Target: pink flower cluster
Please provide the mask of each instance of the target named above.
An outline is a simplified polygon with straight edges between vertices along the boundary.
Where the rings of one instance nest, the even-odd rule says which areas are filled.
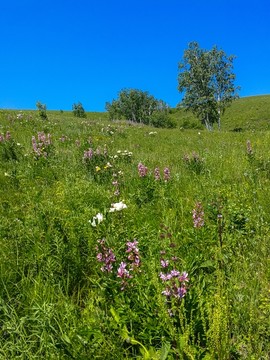
[[[138,172],[140,177],[146,177],[146,176],[148,173],[148,169],[145,165],[140,162],[138,165]],[[169,181],[171,176],[170,173],[170,169],[167,167],[165,167],[163,171],[163,178],[165,182]],[[156,181],[157,181],[161,180],[161,176],[159,167],[156,167],[154,170],[154,177]]]
[[[195,228],[200,228],[204,226],[204,212],[203,207],[200,201],[195,204],[195,208],[192,211],[193,223]]]
[[[45,157],[45,159],[48,155],[48,151],[49,147],[52,143],[51,139],[51,135],[49,134],[46,135],[44,132],[38,132],[37,141],[35,137],[36,136],[32,136],[32,146],[33,150],[37,157]]]
[[[112,272],[113,268],[113,264],[116,260],[116,258],[112,250],[105,245],[105,239],[100,239],[102,240],[98,240],[98,244],[99,244],[96,248],[97,251],[99,251],[96,257],[99,262],[103,263],[101,270],[103,272]]]
[[[90,147],[89,149],[84,151],[84,154],[83,159],[86,160],[90,160],[95,156],[102,156],[106,157],[108,155],[108,151],[106,145],[103,150],[103,151],[98,147],[95,151]]]
[[[162,281],[167,283],[165,290],[161,293],[165,296],[166,296],[167,300],[173,297],[180,300],[184,297],[187,291],[187,287],[186,283],[189,282],[188,274],[189,273],[185,272],[180,273],[178,270],[174,269],[167,273],[165,274],[161,272],[160,274],[160,278]]]
[[[138,165],[138,172],[140,177],[144,177],[146,176],[148,172],[148,168],[143,164],[140,162]]]
[[[135,238],[134,241],[127,241],[126,246],[126,251],[127,257],[126,261],[121,261],[117,269],[116,273],[116,277],[121,279],[121,290],[124,290],[128,284],[128,279],[130,279],[134,276],[131,273],[135,271],[135,269],[139,267],[141,263],[140,258],[138,246],[138,242]],[[103,263],[101,270],[103,272],[113,273],[113,265],[116,261],[116,257],[112,249],[108,248],[105,244],[105,239],[101,239],[103,240],[98,240],[98,245],[95,249],[99,252],[96,257],[99,262]]]

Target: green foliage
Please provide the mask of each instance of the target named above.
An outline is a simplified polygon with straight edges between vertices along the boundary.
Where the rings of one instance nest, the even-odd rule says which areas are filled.
[[[252,131],[258,125],[259,129],[267,118],[266,108],[258,109],[262,122],[247,123],[243,114],[246,108],[248,116],[256,113],[256,100],[252,98],[249,105],[247,99],[237,100],[228,111],[234,113],[243,132],[214,132],[210,135],[207,131],[154,128],[145,124],[141,126],[125,121],[109,122],[108,114],[96,113],[88,114],[88,119],[74,118],[72,112],[50,112],[46,122],[33,112],[0,112],[0,247],[0,359],[164,359],[168,360],[207,359],[268,359],[270,351],[269,339],[270,307],[269,227],[270,221],[269,200],[269,133]],[[188,273],[188,281],[178,294],[181,280],[172,276],[171,270]],[[195,210],[199,210],[204,224],[194,227]],[[181,110],[172,110],[168,115],[173,118],[181,117]],[[229,130],[233,130],[234,122],[229,120],[223,124]],[[41,157],[33,149],[33,136],[40,151]],[[267,108],[267,97],[256,99]],[[241,112],[234,107],[238,101]]]
[[[39,116],[44,120],[48,119],[47,118],[47,108],[46,104],[42,104],[39,100],[36,104],[37,110],[38,108]]]
[[[129,120],[133,122],[148,124],[158,127],[166,127],[171,128],[175,127],[174,122],[168,117],[169,109],[167,105],[164,101],[155,99],[154,97],[147,92],[135,89],[125,89],[120,91],[117,100],[113,100],[111,103],[107,102],[106,105],[106,110],[108,111],[109,117],[112,120],[124,118],[125,120]]]
[[[79,101],[76,105],[76,103],[73,104],[72,109],[73,114],[75,117],[84,118],[86,117],[86,114],[82,104]]]
[[[200,120],[205,125],[208,130],[212,129],[214,123],[217,122],[220,130],[220,119],[226,108],[230,103],[238,97],[237,92],[238,88],[234,87],[235,74],[232,72],[234,56],[227,56],[223,50],[218,50],[216,46],[209,51],[200,48],[198,43],[192,42],[184,53],[183,60],[179,64],[178,88],[180,92],[184,92],[184,97],[181,104],[187,109],[192,111]]]

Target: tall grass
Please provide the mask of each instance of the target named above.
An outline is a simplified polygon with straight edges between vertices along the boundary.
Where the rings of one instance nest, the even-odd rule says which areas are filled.
[[[136,359],[270,359],[269,227],[270,215],[268,198],[270,173],[269,158],[269,134],[265,132],[212,132],[179,129],[165,130],[121,122],[111,123],[102,115],[84,119],[73,118],[69,113],[48,112],[48,120],[44,121],[34,112],[22,112],[20,117],[16,112],[1,112],[0,173],[0,247],[0,359]],[[33,150],[32,137],[38,138],[38,133],[51,134],[51,143],[41,142],[41,156]],[[247,140],[253,151],[247,150]]]

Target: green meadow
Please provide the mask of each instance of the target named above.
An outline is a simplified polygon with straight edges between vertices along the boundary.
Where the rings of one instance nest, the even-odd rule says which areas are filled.
[[[173,109],[170,115],[176,124],[176,129],[163,129],[122,121],[110,122],[106,113],[88,113],[86,118],[75,118],[71,112],[48,111],[48,120],[41,119],[37,111],[0,110],[0,360],[24,359],[103,359],[266,360],[270,359],[270,213],[269,200],[270,178],[270,95],[238,99],[224,114],[220,131],[207,132],[195,118],[181,109]]]

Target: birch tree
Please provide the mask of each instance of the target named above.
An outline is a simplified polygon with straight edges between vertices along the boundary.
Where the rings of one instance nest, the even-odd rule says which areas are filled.
[[[232,101],[238,97],[237,93],[238,87],[234,86],[235,75],[232,73],[234,56],[227,56],[223,50],[219,50],[215,47],[209,51],[200,48],[198,42],[192,42],[184,53],[183,60],[179,63],[178,86],[178,90],[184,94],[181,104],[184,108],[193,112],[206,127],[208,130],[212,130],[214,122],[217,122],[219,130],[221,126],[221,116],[224,112],[226,108]]]

